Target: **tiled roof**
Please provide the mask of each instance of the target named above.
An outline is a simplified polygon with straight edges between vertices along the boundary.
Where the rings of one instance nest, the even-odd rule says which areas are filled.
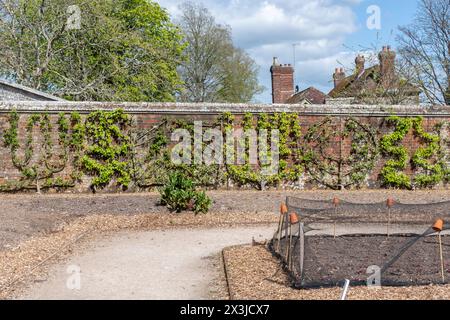
[[[313,104],[324,104],[326,99],[328,96],[324,93],[317,89],[313,87],[310,87],[306,89],[295,94],[286,101],[287,104],[295,104],[300,103],[306,100],[310,103]]]
[[[377,83],[377,75],[380,69],[379,65],[375,65],[375,66],[365,69],[363,73],[359,75],[355,74],[349,76],[344,79],[334,88],[327,94],[333,98],[345,97],[354,96],[355,92],[353,91],[360,89],[370,77]]]
[[[366,69],[360,75],[354,74],[350,75],[341,81],[335,88],[331,90],[328,94],[331,98],[341,98],[352,97],[357,96],[359,92],[364,89],[375,89],[379,84],[381,80],[380,73],[380,65],[375,65],[371,67]],[[403,88],[411,95],[418,95],[420,91],[415,87],[410,84]],[[399,78],[396,74],[396,79],[399,80]]]

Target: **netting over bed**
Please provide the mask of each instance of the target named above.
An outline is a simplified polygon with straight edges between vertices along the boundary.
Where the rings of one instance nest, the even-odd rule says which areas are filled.
[[[363,222],[370,221],[382,222],[387,221],[389,215],[392,221],[398,221],[404,223],[414,223],[420,220],[425,215],[432,221],[438,218],[446,219],[450,218],[450,201],[425,204],[407,204],[395,201],[390,208],[387,206],[386,201],[373,203],[354,203],[341,200],[335,207],[332,200],[316,200],[304,199],[293,197],[286,197],[286,203],[289,212],[295,212],[301,216],[304,222],[330,222],[335,221],[344,223]]]
[[[450,237],[442,235],[440,242],[436,232],[432,227],[425,227],[422,234],[356,234],[336,236],[330,235],[312,235],[311,223],[349,222],[353,223],[359,221],[362,214],[379,217],[380,221],[385,221],[387,208],[386,202],[373,204],[359,204],[347,202],[339,202],[339,212],[331,201],[320,201],[288,197],[287,201],[288,213],[296,212],[300,219],[300,223],[290,223],[288,214],[284,215],[281,223],[270,244],[270,248],[283,262],[289,273],[294,286],[300,288],[338,285],[345,279],[349,279],[353,285],[358,284],[363,285],[369,282],[382,285],[419,285],[447,283],[450,270]],[[410,216],[417,212],[428,213],[431,222],[437,217],[445,217],[450,207],[450,201],[426,205],[400,204],[392,205],[390,214],[404,221],[411,221]],[[444,225],[443,229],[449,229],[449,225]],[[443,265],[441,261],[441,248],[442,249]]]

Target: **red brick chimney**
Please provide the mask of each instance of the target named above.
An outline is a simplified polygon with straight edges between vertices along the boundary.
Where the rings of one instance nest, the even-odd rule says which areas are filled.
[[[284,65],[279,64],[277,59],[278,58],[274,57],[273,64],[270,69],[272,81],[272,103],[285,103],[294,93],[294,69],[290,64]]]
[[[381,83],[383,87],[387,89],[393,86],[396,79],[395,70],[395,64],[396,52],[392,51],[390,46],[383,46],[382,50],[379,54],[380,68],[380,73]]]
[[[334,85],[335,89],[346,77],[345,73],[343,68],[337,68],[336,67],[335,72],[333,75]]]
[[[364,73],[365,69],[365,58],[363,55],[359,55],[358,53],[358,55],[355,59],[356,71],[357,77],[361,76]]]

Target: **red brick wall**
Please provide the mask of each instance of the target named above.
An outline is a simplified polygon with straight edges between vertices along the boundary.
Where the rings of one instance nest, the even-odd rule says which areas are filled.
[[[425,109],[415,106],[332,106],[324,105],[308,106],[286,105],[275,106],[269,105],[237,105],[215,104],[126,104],[92,103],[29,102],[25,103],[0,103],[0,185],[6,181],[20,178],[20,172],[13,167],[9,149],[4,146],[3,135],[9,126],[8,114],[15,107],[20,116],[20,127],[19,134],[22,144],[25,139],[25,125],[29,114],[46,112],[50,113],[54,128],[54,145],[57,141],[57,127],[56,122],[59,112],[68,112],[77,111],[84,115],[94,110],[111,110],[117,108],[122,108],[134,118],[139,128],[151,128],[164,118],[184,119],[188,121],[201,120],[205,122],[205,126],[212,124],[221,113],[227,111],[236,115],[238,119],[246,112],[254,113],[293,112],[298,113],[303,133],[307,132],[308,128],[322,121],[328,116],[336,119],[352,117],[361,123],[371,127],[378,132],[378,138],[387,133],[392,132],[392,128],[387,125],[386,120],[390,115],[395,114],[402,116],[423,116],[425,130],[431,132],[436,125],[443,122],[450,123],[450,107],[442,107],[431,109]],[[375,188],[379,187],[378,175],[386,160],[381,158],[377,163],[367,182],[366,187]],[[403,143],[411,156],[419,145],[418,140],[409,132]],[[333,153],[341,152],[340,145],[337,141],[328,152]],[[349,141],[343,141],[342,146],[344,154],[349,151],[350,145]],[[38,151],[40,135],[36,132],[34,146]],[[87,185],[81,185],[73,190],[78,191],[88,191]],[[318,186],[313,183],[306,183],[305,188],[314,188]],[[67,172],[61,172],[61,176],[67,175]],[[406,172],[411,174],[411,167]],[[450,135],[447,128],[445,134]]]

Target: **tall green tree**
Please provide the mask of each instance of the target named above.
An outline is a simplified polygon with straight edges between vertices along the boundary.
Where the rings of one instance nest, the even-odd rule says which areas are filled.
[[[262,88],[258,83],[257,77],[258,73],[258,67],[251,57],[242,50],[234,46],[232,39],[230,26],[219,25],[205,6],[187,2],[180,6],[182,14],[179,19],[179,24],[184,34],[184,39],[187,46],[186,51],[187,61],[178,69],[184,82],[184,89],[178,100],[193,102],[249,102],[253,100],[255,95],[261,92]]]
[[[145,0],[0,0],[0,74],[19,83],[50,92],[70,100],[135,101],[172,101],[181,84],[177,69],[183,57],[183,43],[180,30],[171,22],[168,13],[156,3]]]

